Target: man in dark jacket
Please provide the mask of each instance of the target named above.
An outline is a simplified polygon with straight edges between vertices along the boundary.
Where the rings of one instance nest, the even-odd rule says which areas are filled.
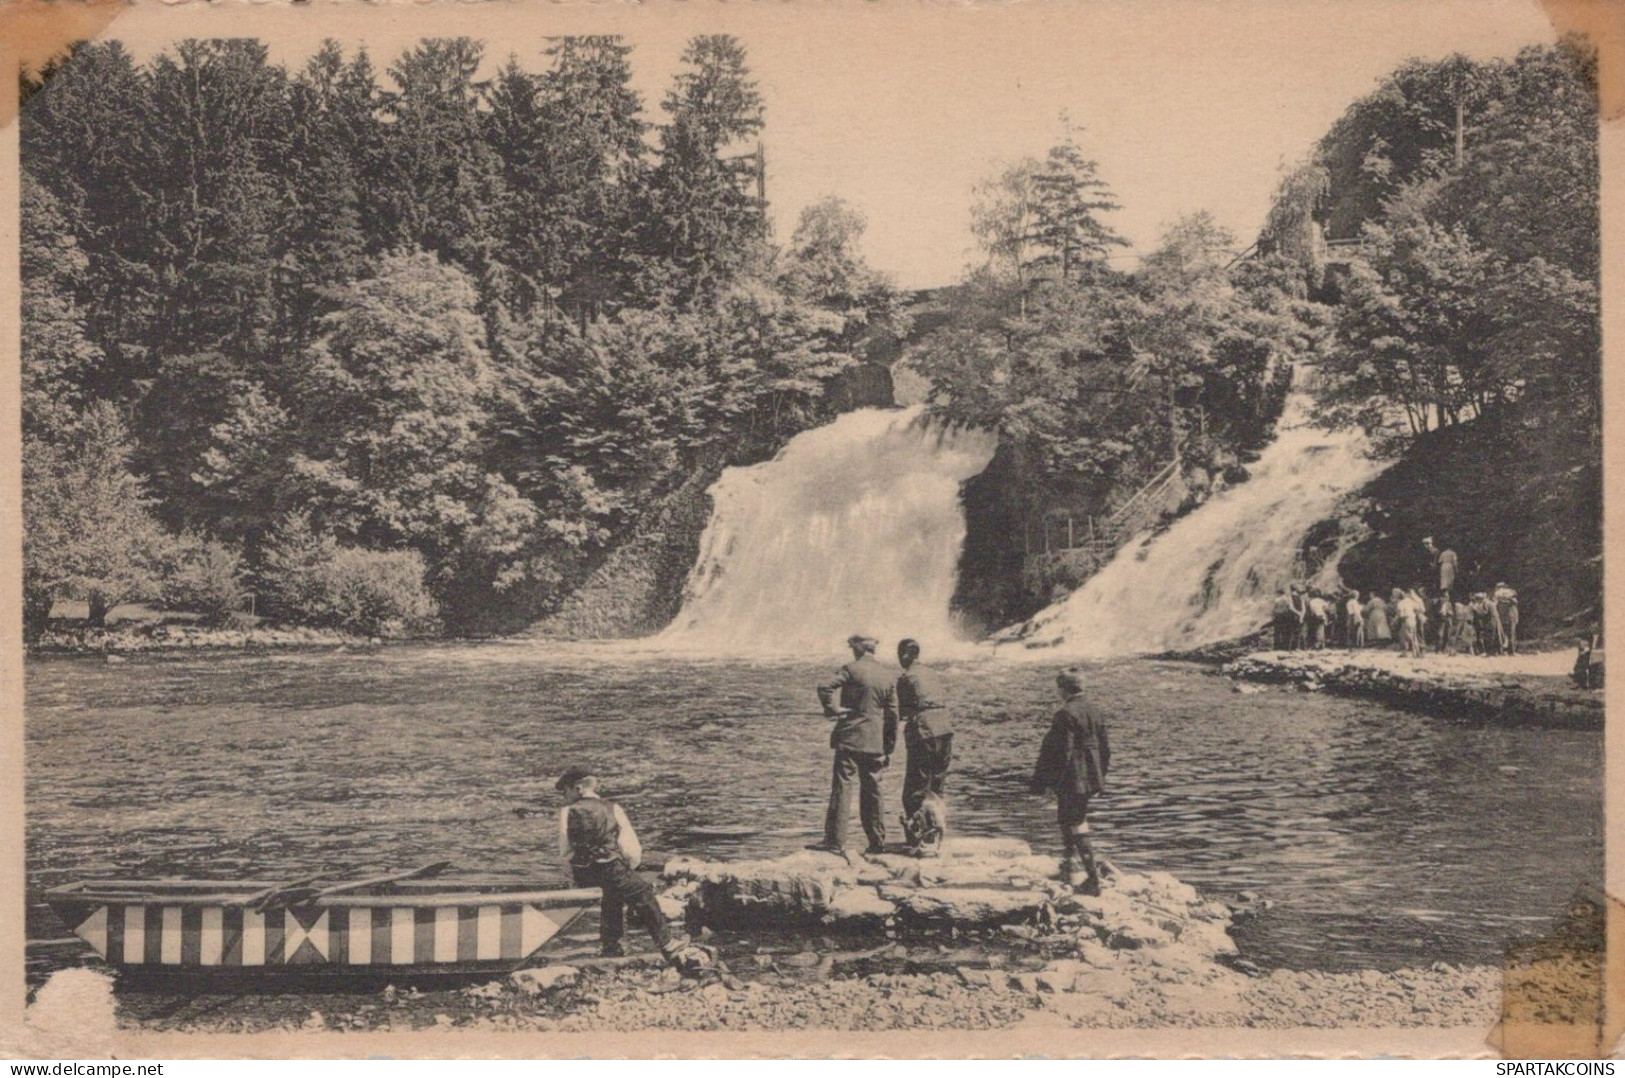
[[[1069,884],[1086,895],[1100,894],[1100,878],[1089,837],[1086,814],[1090,797],[1104,792],[1110,756],[1106,719],[1082,697],[1083,668],[1069,667],[1058,674],[1057,685],[1064,704],[1053,716],[1052,725],[1043,742],[1031,782],[1033,792],[1054,791],[1057,797],[1057,815],[1066,854],[1063,870]]]
[[[844,838],[850,815],[851,785],[858,784],[860,819],[868,840],[867,853],[883,853],[886,834],[882,810],[880,775],[895,747],[898,723],[893,679],[874,657],[877,641],[861,634],[848,638],[854,661],[843,666],[833,680],[816,688],[825,716],[836,721],[829,742],[834,751],[831,797],[826,815],[824,841],[809,848],[844,854]]]
[[[905,639],[898,644],[898,659],[903,671],[896,681],[896,700],[908,753],[902,797],[903,821],[906,838],[911,847],[918,846],[920,837],[909,823],[918,812],[927,792],[942,796],[952,754],[952,730],[938,679],[934,671],[916,665],[921,647],[914,639]]]

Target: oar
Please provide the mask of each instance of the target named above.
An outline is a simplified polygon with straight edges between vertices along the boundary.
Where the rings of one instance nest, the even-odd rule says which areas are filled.
[[[272,884],[248,895],[233,899],[229,904],[235,906],[244,906],[253,909],[261,909],[270,904],[273,898],[283,893],[307,888],[323,877],[318,875],[291,882]]]
[[[251,896],[243,903],[258,909],[307,903],[324,896],[367,887],[414,879],[434,877],[450,867],[451,861],[439,861],[416,869],[336,884],[320,889],[312,887],[322,876],[312,877],[294,884],[276,886]]]
[[[376,886],[418,879],[426,879],[438,876],[452,865],[452,861],[446,860],[427,864],[416,869],[332,885],[315,891],[309,896],[309,900],[314,900],[340,893]]]

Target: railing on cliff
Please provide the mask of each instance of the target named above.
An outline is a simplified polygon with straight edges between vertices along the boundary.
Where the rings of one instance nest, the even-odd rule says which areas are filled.
[[[1041,548],[1036,549],[1029,530],[1025,545],[1027,554],[1049,554],[1078,549],[1089,549],[1098,563],[1108,561],[1122,544],[1151,524],[1155,515],[1160,512],[1162,498],[1181,475],[1183,442],[1175,447],[1173,459],[1138,489],[1109,515],[1103,518],[1085,516],[1082,528],[1071,514],[1067,514],[1065,543],[1051,542],[1049,522],[1044,522]]]

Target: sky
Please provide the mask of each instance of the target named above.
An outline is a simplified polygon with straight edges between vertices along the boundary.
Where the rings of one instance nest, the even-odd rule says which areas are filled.
[[[649,118],[655,120],[684,43],[692,34],[726,32],[741,37],[766,102],[767,189],[778,238],[787,238],[801,209],[825,195],[839,195],[866,215],[865,254],[906,288],[951,284],[977,257],[968,225],[973,185],[1025,155],[1040,156],[1065,134],[1063,114],[1123,206],[1110,220],[1141,252],[1154,246],[1163,229],[1184,213],[1206,210],[1246,245],[1255,237],[1282,171],[1300,161],[1343,110],[1408,57],[1503,56],[1556,37],[1539,8],[1526,0],[1176,0],[1106,2],[1042,0],[1002,4],[758,0],[575,4],[495,0],[479,3],[316,3],[134,5],[105,31],[144,58],[182,37],[253,36],[267,40],[274,58],[296,66],[326,37],[367,45],[380,68],[418,37],[464,34],[486,41],[492,70],[513,52],[524,66],[540,70],[548,35],[601,32],[625,35]]]

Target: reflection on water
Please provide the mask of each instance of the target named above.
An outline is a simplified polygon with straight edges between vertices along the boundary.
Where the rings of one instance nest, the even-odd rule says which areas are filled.
[[[797,848],[817,832],[827,791],[828,748],[810,687],[838,663],[752,663],[637,656],[622,648],[508,644],[398,647],[375,652],[137,658],[117,667],[80,659],[31,662],[28,669],[28,882],[32,892],[86,874],[256,876],[401,868],[446,856],[466,870],[517,872],[565,883],[554,860],[552,820],[504,815],[515,803],[552,804],[552,779],[572,761],[594,764],[635,821],[653,858],[680,852],[722,857],[768,856]],[[1113,793],[1094,820],[1100,849],[1127,867],[1168,870],[1221,899],[1254,890],[1275,905],[1237,930],[1244,952],[1261,965],[1338,968],[1494,960],[1507,937],[1528,932],[1558,912],[1577,884],[1602,879],[1601,733],[1468,727],[1358,701],[1295,693],[1232,694],[1226,680],[1179,664],[1124,661],[1101,666],[1093,693],[1114,721]],[[959,708],[950,795],[956,832],[1021,836],[1053,852],[1053,808],[1024,785],[1053,704],[1045,671],[985,663],[946,666],[943,676]],[[895,819],[901,763],[888,776],[888,818]],[[35,916],[33,932],[61,932]]]

